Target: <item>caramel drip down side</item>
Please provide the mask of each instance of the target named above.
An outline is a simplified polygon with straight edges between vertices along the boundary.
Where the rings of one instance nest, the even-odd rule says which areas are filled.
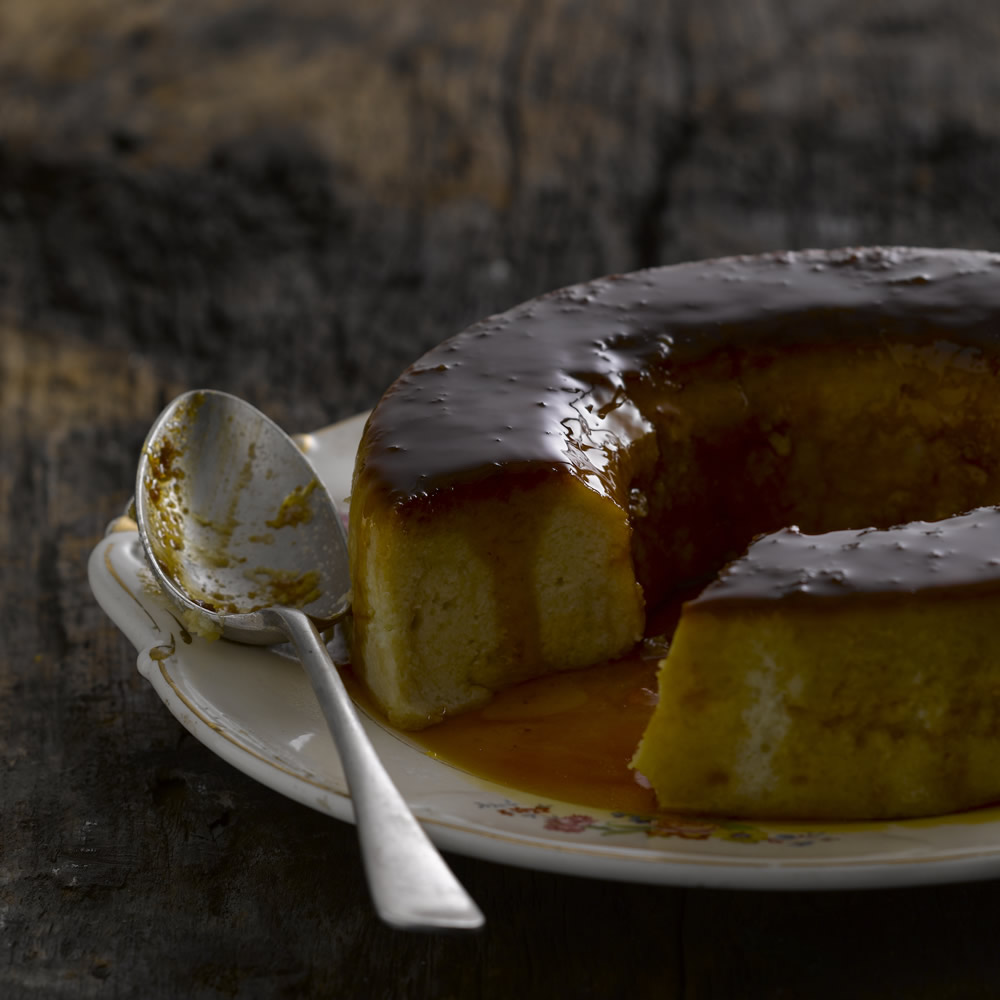
[[[489,569],[492,606],[498,614],[499,646],[505,659],[510,662],[512,675],[516,676],[518,664],[533,664],[541,661],[540,620],[533,578],[541,524],[539,519],[523,518],[518,525],[519,533],[513,537],[500,537],[493,531],[466,530],[463,537],[470,549]]]

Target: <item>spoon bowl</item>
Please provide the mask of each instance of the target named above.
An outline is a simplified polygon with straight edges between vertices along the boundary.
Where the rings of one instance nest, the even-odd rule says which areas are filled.
[[[349,588],[348,557],[343,525],[332,501],[303,453],[278,426],[244,401],[222,392],[204,390],[187,393],[170,403],[151,428],[138,467],[135,502],[140,535],[158,583],[185,612],[200,633],[220,635],[241,642],[267,645],[287,639],[259,613],[263,608],[286,605],[300,608],[323,630],[347,613]]]
[[[152,573],[190,631],[199,636],[268,645],[291,641],[308,675],[336,745],[350,791],[369,888],[378,913],[391,926],[412,930],[471,930],[485,921],[413,816],[373,750],[320,634],[349,614],[349,563],[343,523],[330,495],[295,442],[263,414],[237,397],[207,389],[178,396],[158,417],[145,440],[137,472],[134,505],[141,543]]]

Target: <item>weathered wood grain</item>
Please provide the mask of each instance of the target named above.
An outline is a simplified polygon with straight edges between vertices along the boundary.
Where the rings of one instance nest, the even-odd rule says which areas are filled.
[[[990,997],[1000,990],[992,915],[1000,902],[1000,884],[873,892],[778,894],[682,891],[563,878],[455,858],[455,866],[489,916],[488,930],[474,939],[402,936],[377,925],[368,907],[352,829],[277,797],[213,757],[177,725],[135,671],[135,653],[93,603],[85,578],[85,557],[129,495],[138,450],[152,417],[179,390],[208,384],[244,395],[292,430],[311,429],[369,406],[405,363],[467,322],[551,287],[612,271],[710,254],[871,241],[997,247],[1000,215],[993,193],[1000,162],[1000,7],[972,1],[560,0],[479,3],[181,0],[7,0],[0,7],[0,996],[5,997],[591,997]]]
[[[609,271],[725,252],[865,242],[990,245],[998,223],[990,182],[998,162],[995,110],[1000,71],[993,56],[1000,14],[983,3],[827,2],[597,3],[367,4],[207,2],[196,13],[177,1],[139,7],[124,0],[47,1],[3,6],[0,23],[0,281],[5,307],[32,326],[74,326],[102,342],[181,361],[185,371],[263,397],[267,385],[284,380],[311,425],[362,408],[414,355],[472,319],[549,288]]]

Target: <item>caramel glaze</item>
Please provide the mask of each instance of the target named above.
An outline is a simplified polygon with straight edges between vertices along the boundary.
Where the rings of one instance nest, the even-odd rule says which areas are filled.
[[[935,596],[965,596],[981,590],[1000,590],[1000,507],[985,507],[938,522],[919,521],[881,531],[875,529],[830,531],[819,535],[806,535],[793,526],[757,539],[742,558],[726,566],[717,579],[687,606],[695,608],[724,602],[762,602],[816,598],[873,598],[922,593]]]
[[[430,755],[476,776],[521,791],[580,805],[645,815],[657,812],[655,794],[630,763],[656,702],[656,669],[667,650],[681,610],[680,598],[650,612],[645,640],[622,658],[580,670],[558,673],[518,684],[497,693],[489,705],[445,720],[440,725],[410,734]],[[360,698],[370,712],[378,714],[362,691]]]
[[[926,344],[946,339],[960,350],[995,344],[1000,332],[1000,255],[987,252],[898,248],[867,248],[760,255],[670,266],[600,279],[554,292],[487,319],[431,350],[390,387],[367,424],[356,473],[355,493],[368,502],[404,507],[457,486],[539,469],[562,470],[626,507],[628,480],[618,469],[629,445],[652,431],[642,400],[656,400],[656,388],[683,381],[685,366],[732,347],[744,352],[792,345],[891,337]]]
[[[656,699],[656,665],[664,651],[661,643],[640,644],[639,648],[619,660],[523,682],[498,693],[488,706],[446,719],[443,723],[409,735],[430,755],[478,777],[526,793],[591,807],[649,815],[658,810],[653,792],[629,764],[640,738],[649,721]]]

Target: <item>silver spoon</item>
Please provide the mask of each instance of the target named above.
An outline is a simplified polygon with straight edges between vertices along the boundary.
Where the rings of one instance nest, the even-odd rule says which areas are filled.
[[[368,883],[377,913],[391,926],[409,930],[476,929],[485,919],[423,831],[380,762],[359,721],[348,694],[319,633],[349,613],[348,558],[343,526],[329,495],[300,449],[277,425],[244,401],[224,393],[203,389],[177,397],[156,420],[144,444],[136,478],[135,511],[143,548],[157,582],[180,611],[185,624],[198,634],[263,645],[292,642],[309,677],[337,747],[351,795]]]

